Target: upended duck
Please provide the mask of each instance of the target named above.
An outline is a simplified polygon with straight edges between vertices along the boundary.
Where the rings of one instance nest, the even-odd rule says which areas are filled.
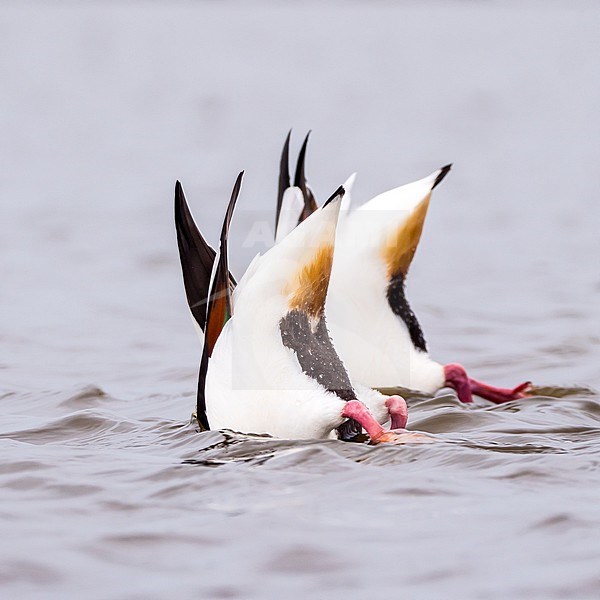
[[[341,186],[321,208],[314,210],[278,244],[264,254],[256,256],[238,284],[228,270],[228,232],[242,180],[241,172],[233,189],[222,227],[218,252],[209,246],[194,223],[181,184],[177,181],[175,193],[175,221],[186,296],[195,322],[204,335],[198,382],[196,414],[202,428],[223,429],[295,439],[338,437],[344,440],[354,439],[363,428],[373,443],[410,441],[419,435],[404,430],[408,417],[405,400],[398,395],[389,396],[364,388],[359,392],[355,389],[330,339],[324,312],[333,259],[336,227],[344,190]],[[391,430],[381,426],[391,420]]]
[[[469,377],[464,367],[457,363],[442,365],[430,357],[422,328],[406,297],[405,284],[409,269],[420,239],[432,192],[443,181],[452,165],[446,165],[423,179],[391,190],[377,196],[356,209],[351,210],[348,193],[338,227],[336,248],[326,308],[326,312],[333,342],[352,380],[374,388],[406,388],[432,394],[445,387],[453,388],[462,402],[471,403],[475,394],[496,404],[526,397],[531,384],[527,382],[510,389],[496,387]],[[305,163],[308,134],[302,144],[292,184],[289,172],[289,153],[290,135],[288,133],[281,156],[276,219],[276,240],[283,239],[317,207],[315,197],[306,180]],[[346,185],[354,181],[353,175]]]

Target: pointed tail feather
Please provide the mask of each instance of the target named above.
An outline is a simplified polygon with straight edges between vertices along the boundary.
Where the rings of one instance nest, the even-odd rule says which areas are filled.
[[[206,317],[206,303],[216,251],[208,244],[199,231],[190,212],[181,183],[177,180],[175,188],[175,221],[179,251],[184,283],[188,304],[194,318],[203,331],[205,327]]]
[[[215,250],[207,243],[196,225],[188,205],[181,183],[177,180],[175,188],[175,221],[179,253],[188,305],[193,316],[202,331],[205,329],[208,297],[211,277],[216,254]],[[229,273],[230,288],[235,288],[236,283],[234,277]]]
[[[298,158],[295,174],[294,185],[301,189],[303,196],[305,205],[299,221],[301,222],[314,212],[318,207],[312,191],[307,183],[305,172],[305,162],[307,146],[311,131],[309,131],[306,136],[302,145]]]
[[[225,325],[233,314],[232,295],[228,263],[228,241],[229,227],[241,186],[243,175],[243,170],[237,177],[227,209],[222,227],[217,264],[210,286],[208,299],[205,334],[198,384],[197,405],[197,417],[199,422],[204,429],[210,429],[206,413],[205,386],[209,360],[217,340]]]
[[[280,161],[280,165],[278,187],[278,193],[275,226],[275,237],[277,238],[279,227],[280,216],[285,192],[290,187],[291,183],[289,169],[289,147],[291,134],[292,130],[290,128],[284,144]]]

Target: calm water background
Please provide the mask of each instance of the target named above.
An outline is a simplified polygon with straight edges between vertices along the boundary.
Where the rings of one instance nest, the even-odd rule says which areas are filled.
[[[82,4],[3,3],[0,9],[0,497],[0,592],[5,598],[365,598],[383,594],[413,598],[595,598],[600,596],[600,403],[595,391],[600,385],[600,235],[600,75],[599,66],[600,10],[594,2],[456,2],[436,3],[93,2]],[[412,401],[411,426],[437,435],[438,444],[400,448],[248,439],[214,432],[200,435],[189,425],[200,349],[185,304],[172,221],[173,184],[181,179],[201,227],[214,242],[234,176],[244,167],[247,175],[232,234],[234,269],[239,276],[257,248],[245,235],[256,221],[271,224],[280,147],[291,125],[298,137],[313,128],[308,165],[310,179],[321,200],[356,169],[355,201],[426,174],[451,160],[456,166],[434,198],[410,282],[410,294],[436,359],[463,362],[476,377],[507,385],[531,378],[540,386],[582,387],[503,406],[460,406],[452,395]]]

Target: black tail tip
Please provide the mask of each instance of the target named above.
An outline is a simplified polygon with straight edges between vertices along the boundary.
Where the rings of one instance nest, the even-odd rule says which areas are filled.
[[[185,204],[185,198],[182,186],[179,180],[177,180],[175,186],[175,204],[176,208],[183,204]]]
[[[292,128],[290,128],[285,139],[282,151],[282,159],[287,159],[287,158],[289,154],[289,149],[291,138],[292,132]]]
[[[323,205],[323,208],[338,198],[342,198],[345,194],[345,190],[343,186],[340,186],[327,200]]]
[[[439,173],[436,178],[434,183],[431,189],[435,189],[442,181],[446,176],[451,169],[452,167],[452,163],[449,164],[441,168]]]

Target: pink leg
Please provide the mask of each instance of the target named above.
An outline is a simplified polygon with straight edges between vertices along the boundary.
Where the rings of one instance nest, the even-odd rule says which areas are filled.
[[[377,422],[363,403],[357,400],[351,400],[346,403],[342,416],[356,420],[365,430],[371,439],[371,443],[375,444],[383,442],[393,442],[398,440],[399,436],[395,432],[386,430]]]
[[[499,388],[469,378],[464,367],[458,364],[449,364],[444,367],[445,379],[446,377],[445,385],[456,390],[459,400],[465,403],[472,403],[472,395],[474,394],[498,404],[526,397],[528,391],[531,386],[530,382],[523,383],[513,389]]]
[[[375,420],[367,408],[359,400],[352,400],[347,402],[342,413],[343,417],[354,419],[362,426],[373,441],[377,439],[383,435],[385,431],[381,425]]]
[[[391,418],[391,429],[405,429],[408,419],[408,409],[405,400],[400,396],[394,395],[396,396],[390,396],[385,402],[385,404],[388,409],[389,414]]]

